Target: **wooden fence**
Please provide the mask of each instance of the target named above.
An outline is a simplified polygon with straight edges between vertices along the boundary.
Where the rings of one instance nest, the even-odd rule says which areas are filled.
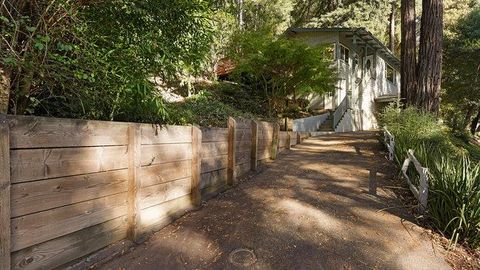
[[[414,196],[419,202],[418,209],[422,212],[427,209],[428,195],[428,169],[422,166],[415,156],[413,151],[414,150],[410,149],[407,151],[407,155],[402,165],[401,172]],[[389,160],[393,161],[395,156],[395,138],[393,134],[391,134],[385,126],[383,130],[384,136],[384,143],[387,148],[389,156]],[[413,164],[419,178],[418,181],[418,187],[414,184],[411,178],[408,174],[410,164]]]
[[[427,209],[428,195],[428,169],[422,166],[414,155],[414,151],[410,148],[407,152],[407,156],[403,164],[401,169],[403,176],[406,180],[409,187],[415,197],[419,202],[418,209],[422,212]],[[419,176],[418,183],[418,187],[414,184],[412,180],[408,175],[408,171],[410,163],[413,163],[414,167],[417,172]]]
[[[199,206],[202,198],[206,199],[237,183],[237,179],[252,170],[256,170],[258,162],[275,158],[278,152],[287,149],[308,137],[308,133],[280,132],[277,124],[240,119],[229,119],[227,128],[199,128],[195,126],[160,126],[145,124],[0,115],[0,269],[49,269],[61,266],[125,238],[135,241],[148,232],[158,230],[190,209]]]

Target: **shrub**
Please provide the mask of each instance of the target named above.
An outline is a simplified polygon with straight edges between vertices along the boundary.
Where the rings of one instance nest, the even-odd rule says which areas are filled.
[[[472,163],[464,150],[457,147],[452,143],[452,137],[445,126],[439,123],[434,116],[421,112],[414,108],[408,108],[404,110],[391,106],[386,108],[381,117],[381,121],[395,137],[395,154],[397,162],[401,165],[406,156],[407,149],[413,149],[417,158],[423,166],[429,168],[429,194],[427,216],[431,219],[434,226],[445,235],[450,237],[453,244],[462,241],[475,248],[480,246],[480,165]]]
[[[188,124],[197,124],[201,126],[209,126],[226,127],[228,116],[237,117],[253,118],[253,115],[241,112],[213,97],[212,94],[205,92],[200,92],[200,93],[191,97],[186,99],[184,102],[180,103],[168,104],[168,110],[170,114],[169,124],[179,124],[183,125]]]

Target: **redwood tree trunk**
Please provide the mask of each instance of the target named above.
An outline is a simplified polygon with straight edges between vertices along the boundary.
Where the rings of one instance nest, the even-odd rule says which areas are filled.
[[[394,52],[395,48],[395,25],[396,11],[396,7],[395,3],[392,3],[392,8],[391,13],[389,19],[389,47],[390,51]]]
[[[401,3],[401,98],[405,106],[416,104],[415,100],[417,95],[416,86],[417,81],[416,64],[416,23],[415,19],[416,15],[415,10],[415,0],[402,0]]]
[[[423,110],[437,114],[439,110],[441,82],[442,55],[443,35],[443,0],[423,0],[422,5],[422,14],[419,55],[418,72],[418,79],[417,83],[418,91],[417,107]]]

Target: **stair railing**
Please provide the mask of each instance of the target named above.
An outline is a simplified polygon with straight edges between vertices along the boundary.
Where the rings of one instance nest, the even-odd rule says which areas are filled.
[[[333,115],[333,128],[335,129],[342,118],[349,108],[350,104],[349,99],[347,94],[345,97],[336,109]]]

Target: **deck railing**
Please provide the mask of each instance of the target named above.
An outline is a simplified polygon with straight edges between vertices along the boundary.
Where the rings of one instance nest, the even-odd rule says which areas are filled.
[[[347,94],[335,111],[333,115],[334,116],[333,127],[335,129],[341,120],[344,115],[350,107],[350,102]]]

